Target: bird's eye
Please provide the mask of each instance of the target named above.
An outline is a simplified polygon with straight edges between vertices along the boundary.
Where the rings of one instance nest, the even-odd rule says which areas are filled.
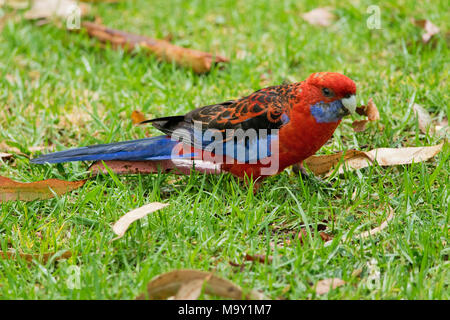
[[[332,91],[333,90],[331,90],[328,88],[322,88],[323,95],[326,97],[332,97],[334,95]]]

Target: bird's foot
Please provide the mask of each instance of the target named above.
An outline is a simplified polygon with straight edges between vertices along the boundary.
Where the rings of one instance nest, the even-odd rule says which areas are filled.
[[[308,173],[306,169],[301,162],[300,163],[294,164],[292,167],[293,172],[297,175],[300,174],[302,178],[302,180],[306,180],[315,181],[331,189],[332,185],[332,184],[318,177],[311,173]]]

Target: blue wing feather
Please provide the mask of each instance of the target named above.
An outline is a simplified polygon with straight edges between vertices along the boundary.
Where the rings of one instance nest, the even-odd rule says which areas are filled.
[[[167,136],[154,137],[136,140],[107,144],[103,144],[77,148],[49,154],[31,160],[31,162],[36,164],[51,163],[57,163],[75,161],[119,160],[162,160],[174,158],[172,151],[178,141],[172,140]],[[191,155],[176,156],[180,158],[193,156]]]

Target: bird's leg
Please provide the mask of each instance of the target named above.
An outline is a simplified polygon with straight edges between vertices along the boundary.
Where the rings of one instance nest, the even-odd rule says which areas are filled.
[[[293,172],[297,175],[300,173],[301,173],[303,179],[309,178],[310,176],[307,171],[303,165],[303,162],[301,162],[294,164],[292,167]]]
[[[322,184],[326,185],[326,186],[331,188],[332,186],[332,184],[318,177],[313,174],[308,173],[302,162],[301,162],[294,164],[292,167],[293,172],[297,175],[300,173],[302,177],[302,180],[306,180],[307,179],[311,180],[315,180]]]

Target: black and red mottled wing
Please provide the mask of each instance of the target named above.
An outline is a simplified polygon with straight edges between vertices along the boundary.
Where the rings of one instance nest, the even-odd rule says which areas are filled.
[[[240,129],[244,130],[251,129],[279,129],[289,121],[290,108],[289,99],[291,97],[293,88],[288,84],[284,85],[268,87],[255,92],[250,95],[240,99],[228,101],[218,104],[201,107],[194,110],[183,116],[165,117],[146,121],[143,123],[152,122],[153,126],[165,133],[171,135],[176,129],[185,129],[190,133],[193,129],[195,124],[201,124],[202,130],[213,129],[223,132],[227,129]]]

